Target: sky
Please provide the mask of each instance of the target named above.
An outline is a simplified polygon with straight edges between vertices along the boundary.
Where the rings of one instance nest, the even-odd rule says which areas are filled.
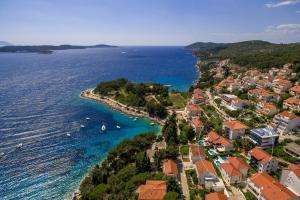
[[[100,44],[125,45],[187,45],[196,41],[205,42],[233,42],[259,39],[277,43],[283,43],[300,42],[300,0],[0,0],[0,41],[6,41],[16,45],[65,44],[83,45]]]

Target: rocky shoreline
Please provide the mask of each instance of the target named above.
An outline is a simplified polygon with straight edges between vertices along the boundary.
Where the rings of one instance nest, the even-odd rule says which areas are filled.
[[[84,98],[96,101],[104,104],[115,110],[117,110],[128,115],[130,115],[136,117],[146,118],[152,121],[153,122],[158,124],[162,126],[164,124],[165,120],[163,120],[149,116],[150,115],[146,112],[142,110],[131,107],[126,105],[107,97],[99,95],[94,93],[94,89],[88,89],[84,91],[80,94],[81,99],[82,98]]]

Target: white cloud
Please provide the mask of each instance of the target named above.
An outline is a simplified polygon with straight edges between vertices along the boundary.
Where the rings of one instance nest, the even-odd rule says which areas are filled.
[[[283,1],[276,3],[268,3],[264,5],[268,8],[273,8],[285,6],[296,4],[300,2],[300,0],[285,0],[287,1]]]
[[[300,10],[295,12],[298,14],[300,14]]]
[[[268,26],[266,30],[265,30],[266,32],[281,33],[296,33],[300,32],[300,24],[281,24],[283,25],[272,26]]]

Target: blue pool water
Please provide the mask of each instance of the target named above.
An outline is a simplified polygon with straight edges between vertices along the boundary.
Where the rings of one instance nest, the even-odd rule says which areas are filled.
[[[194,66],[196,61],[192,56],[190,51],[179,47],[124,47],[114,48],[57,51],[53,54],[19,53],[0,53],[0,152],[4,152],[5,156],[0,159],[0,200],[31,199],[60,199],[69,198],[87,172],[104,158],[109,150],[126,138],[131,138],[142,132],[159,131],[159,126],[151,126],[147,120],[141,119],[135,121],[127,116],[92,101],[80,99],[78,94],[84,89],[94,87],[99,81],[125,77],[136,82],[158,82],[172,85],[172,89],[186,90],[197,77]],[[102,123],[106,124],[108,130],[105,134],[98,132]],[[23,147],[16,150],[15,146],[23,142]],[[121,126],[120,130],[116,128],[117,124]],[[86,128],[79,128],[82,123]],[[85,120],[88,116],[91,120]]]
[[[218,154],[215,150],[211,149],[209,149],[208,152],[212,157],[214,157],[218,156]]]

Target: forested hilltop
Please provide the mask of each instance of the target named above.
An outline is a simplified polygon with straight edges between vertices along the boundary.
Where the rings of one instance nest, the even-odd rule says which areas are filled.
[[[211,43],[199,42],[192,44],[186,47],[194,50],[194,54],[203,61],[218,60],[230,59],[231,64],[236,64],[241,66],[263,68],[268,68],[272,67],[281,66],[287,63],[299,63],[300,59],[300,43],[282,44],[276,44],[264,41],[256,40],[251,41],[247,41],[234,43]]]

